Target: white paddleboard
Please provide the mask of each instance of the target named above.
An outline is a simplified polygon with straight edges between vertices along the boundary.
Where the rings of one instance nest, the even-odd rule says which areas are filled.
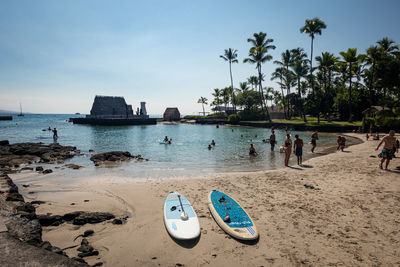
[[[200,234],[200,227],[199,223],[198,218],[193,208],[185,196],[177,192],[172,192],[167,195],[165,200],[164,207],[164,220],[167,230],[171,236],[177,239],[184,240],[192,239],[197,238]]]

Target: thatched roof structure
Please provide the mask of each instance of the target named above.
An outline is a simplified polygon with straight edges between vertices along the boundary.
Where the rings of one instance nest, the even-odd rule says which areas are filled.
[[[173,107],[171,108],[166,108],[166,109],[163,115],[163,119],[165,120],[172,121],[179,120],[181,119],[181,115],[177,107]]]

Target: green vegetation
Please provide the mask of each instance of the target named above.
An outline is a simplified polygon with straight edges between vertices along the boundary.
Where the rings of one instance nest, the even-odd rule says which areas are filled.
[[[371,124],[378,126],[399,128],[400,94],[400,53],[399,46],[392,40],[386,37],[378,41],[363,53],[356,48],[349,48],[337,55],[326,51],[317,56],[313,56],[314,42],[316,35],[321,35],[323,30],[327,28],[326,24],[318,18],[305,20],[305,25],[300,28],[300,32],[308,34],[311,40],[310,58],[302,47],[283,50],[280,59],[272,62],[278,66],[271,75],[271,80],[276,82],[278,90],[266,86],[266,76],[262,70],[262,66],[272,60],[269,50],[277,48],[272,44],[275,40],[267,38],[267,34],[263,32],[255,33],[247,40],[250,44],[248,55],[242,62],[255,65],[256,73],[240,83],[238,88],[233,87],[231,64],[238,62],[238,51],[231,48],[225,50],[225,54],[220,57],[229,62],[231,84],[223,89],[215,88],[213,94],[214,100],[209,104],[215,107],[223,105],[228,108],[230,104],[239,109],[238,116],[232,116],[230,121],[266,121],[271,122],[269,104],[274,106],[274,111],[279,110],[283,115],[285,123],[327,124],[358,125],[363,121],[366,127]],[[393,113],[385,112],[373,117],[365,117],[364,111],[372,106],[382,106]]]

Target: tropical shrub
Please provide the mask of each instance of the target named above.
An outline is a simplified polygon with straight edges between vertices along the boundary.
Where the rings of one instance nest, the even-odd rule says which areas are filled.
[[[240,121],[240,117],[239,114],[232,114],[228,116],[228,122],[232,123],[236,123]]]

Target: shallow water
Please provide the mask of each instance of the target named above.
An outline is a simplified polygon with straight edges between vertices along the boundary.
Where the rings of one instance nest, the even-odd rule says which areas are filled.
[[[283,167],[284,154],[279,152],[279,146],[283,144],[286,132],[282,130],[275,130],[277,142],[275,151],[271,152],[269,144],[263,142],[262,139],[267,139],[271,133],[270,129],[260,128],[229,126],[201,125],[183,124],[171,125],[163,124],[140,126],[117,126],[113,127],[101,126],[77,125],[67,122],[68,118],[75,115],[59,115],[44,114],[38,115],[28,114],[23,117],[14,116],[14,121],[0,121],[0,139],[8,139],[10,143],[23,142],[38,142],[49,143],[53,142],[52,132],[44,129],[56,127],[59,135],[58,142],[63,145],[69,145],[76,146],[86,156],[73,158],[68,162],[79,164],[86,167],[78,172],[68,170],[69,174],[77,173],[90,175],[103,173],[109,171],[109,167],[94,167],[90,159],[89,149],[93,149],[96,153],[110,151],[128,151],[135,155],[139,154],[146,158],[151,159],[147,162],[136,162],[122,163],[111,169],[114,174],[130,177],[150,178],[192,176],[213,173],[258,171]],[[326,151],[327,148],[335,146],[337,135],[320,133],[316,152]],[[290,132],[293,136],[298,133],[305,143],[304,150],[304,159],[310,158],[311,145],[309,144],[311,132]],[[254,146],[259,156],[249,156],[248,151],[251,142]],[[159,144],[165,135],[172,139],[172,145]],[[210,150],[206,148],[213,138],[217,145]],[[292,165],[296,163],[294,155],[291,160]]]

